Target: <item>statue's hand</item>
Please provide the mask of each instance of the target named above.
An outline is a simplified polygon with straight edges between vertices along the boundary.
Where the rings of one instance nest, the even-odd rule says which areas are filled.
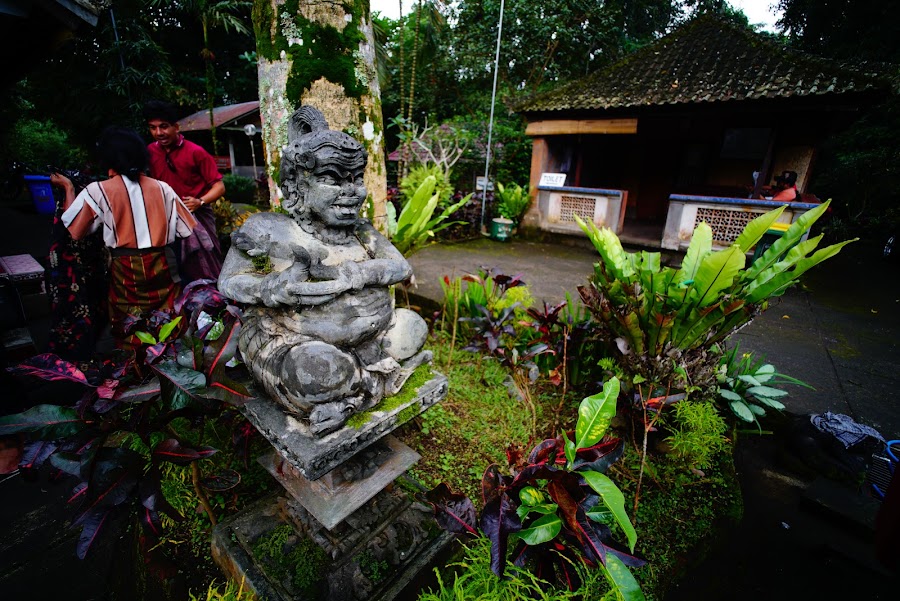
[[[300,304],[300,297],[292,291],[290,284],[291,278],[287,271],[276,273],[269,273],[263,280],[260,287],[260,297],[262,301],[267,307],[292,306]]]
[[[361,290],[366,284],[366,268],[363,264],[352,261],[346,261],[339,266],[339,281],[342,280],[346,282],[348,289],[357,290]]]

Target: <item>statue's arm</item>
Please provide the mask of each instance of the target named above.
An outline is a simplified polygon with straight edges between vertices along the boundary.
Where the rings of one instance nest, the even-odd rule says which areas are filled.
[[[256,272],[252,261],[244,252],[232,246],[227,253],[218,281],[219,290],[226,296],[238,302],[250,304],[264,304],[262,296],[263,281],[267,275]]]
[[[362,263],[357,264],[363,272],[364,285],[391,285],[408,279],[412,274],[412,269],[405,257],[379,232],[370,223],[366,222],[357,227],[357,237],[373,258]]]

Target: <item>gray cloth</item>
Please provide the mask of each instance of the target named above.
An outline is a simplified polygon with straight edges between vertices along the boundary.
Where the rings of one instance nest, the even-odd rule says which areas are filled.
[[[844,445],[847,449],[863,441],[869,436],[885,443],[884,437],[878,431],[871,427],[857,423],[849,416],[827,412],[823,414],[811,414],[810,419],[811,423],[820,431],[832,435]]]

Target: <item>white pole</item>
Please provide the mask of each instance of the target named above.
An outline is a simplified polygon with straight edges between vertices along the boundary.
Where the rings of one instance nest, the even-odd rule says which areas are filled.
[[[482,194],[481,227],[483,234],[485,231],[485,215],[486,199],[489,181],[488,177],[491,151],[492,135],[492,131],[497,85],[499,59],[505,0],[501,0],[500,13],[495,58],[493,83],[488,138],[486,151],[485,172]]]

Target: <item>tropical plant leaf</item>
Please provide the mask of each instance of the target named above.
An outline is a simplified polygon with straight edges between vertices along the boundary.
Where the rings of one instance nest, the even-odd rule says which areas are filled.
[[[420,186],[402,209],[397,222],[397,232],[402,232],[404,228],[411,227],[420,216],[432,196],[436,183],[436,179],[433,175],[425,178]]]
[[[161,392],[160,382],[156,377],[152,377],[148,382],[137,386],[129,387],[118,387],[114,399],[117,401],[131,403],[139,403],[158,398]]]
[[[784,410],[786,405],[774,399],[761,396],[757,396],[756,398],[758,402],[774,409],[779,410]]]
[[[601,567],[611,587],[617,594],[616,598],[622,601],[644,601],[645,597],[636,580],[624,563],[614,554],[611,553],[607,555],[607,560],[605,565]]]
[[[742,401],[743,397],[739,394],[731,390],[725,389],[720,389],[719,392],[720,396],[721,396],[727,400],[732,401]]]
[[[179,365],[174,361],[164,361],[156,365],[151,366],[158,376],[163,397],[170,409],[174,411],[194,405],[195,398],[206,386],[206,376],[202,373]]]
[[[787,205],[784,205],[757,217],[748,223],[747,225],[734,243],[746,253],[757,244],[771,227],[778,219],[784,211]]]
[[[790,226],[786,232],[769,247],[747,270],[741,278],[745,281],[753,281],[761,273],[773,265],[793,246],[802,238],[804,234],[829,207],[830,199],[817,207],[804,213]]]
[[[440,483],[438,486],[422,495],[423,499],[432,505],[435,517],[440,527],[450,532],[459,534],[466,533],[473,535],[477,534],[476,525],[476,512],[471,500],[464,495],[452,492],[445,483]]]
[[[26,444],[23,449],[19,463],[19,467],[25,469],[35,469],[41,467],[44,463],[57,449],[57,445],[52,442],[44,440],[37,440],[37,441]]]
[[[156,345],[157,341],[155,337],[151,334],[147,332],[141,331],[137,331],[133,333],[135,337],[145,344],[152,345]]]
[[[695,228],[681,267],[676,273],[674,280],[675,283],[680,284],[686,282],[692,282],[695,278],[702,261],[712,251],[712,231],[709,225],[704,222],[700,222]]]
[[[853,239],[844,241],[816,251],[812,256],[798,261],[793,270],[781,273],[768,280],[763,284],[755,286],[755,280],[746,289],[746,302],[756,303],[774,296],[779,296],[806,271],[821,262],[837,254],[846,245],[859,239]]]
[[[172,320],[168,322],[161,327],[159,331],[159,341],[161,342],[166,341],[173,332],[179,325],[183,319],[181,315],[179,315]]]
[[[629,548],[633,553],[637,538],[635,530],[628,517],[625,507],[624,495],[607,475],[591,471],[578,472],[591,488],[600,495],[601,501],[612,513],[617,523],[625,534],[628,541]]]
[[[54,354],[46,353],[31,358],[15,366],[8,368],[8,371],[15,374],[32,376],[49,381],[59,381],[66,380],[89,386],[91,386],[85,375],[75,364],[64,360]]]
[[[194,461],[209,457],[219,451],[215,448],[206,446],[195,448],[186,447],[180,444],[180,442],[174,439],[168,439],[162,441],[155,446],[152,452],[153,459],[157,461],[167,461],[179,465],[188,465]]]
[[[537,545],[551,541],[558,535],[562,527],[562,520],[554,513],[549,513],[539,518],[526,528],[524,526],[518,533],[518,537],[529,545]]]
[[[601,473],[605,473],[610,466],[618,461],[624,455],[624,441],[618,438],[611,438],[591,447],[577,450],[575,460],[572,468],[577,471],[590,470]]]
[[[526,486],[519,491],[519,498],[522,504],[528,506],[535,506],[544,503],[546,498],[543,493],[533,486]]]
[[[76,553],[79,559],[84,559],[96,541],[103,528],[108,522],[112,512],[112,507],[100,507],[90,511],[84,515],[80,523],[82,527],[76,548]]]
[[[751,423],[756,421],[752,412],[743,400],[732,400],[729,405],[736,416],[743,420]]]
[[[776,398],[780,398],[788,395],[788,392],[780,389],[764,386],[754,386],[746,390],[747,392],[755,396],[775,399]]]
[[[613,377],[604,383],[602,392],[583,399],[579,407],[578,416],[575,432],[575,446],[576,450],[596,445],[603,437],[612,419],[615,415],[620,386],[618,379]],[[570,463],[574,463],[574,458],[569,458]]]
[[[40,438],[50,440],[68,437],[84,429],[93,422],[79,418],[76,409],[54,405],[37,405],[21,413],[0,417],[0,436],[22,432],[37,433]]]
[[[744,267],[746,259],[744,252],[737,245],[733,245],[729,248],[721,251],[708,253],[702,260],[694,278],[693,288],[696,293],[696,305],[701,308],[705,307],[719,301],[720,292],[731,287],[735,279]]]
[[[514,504],[506,492],[502,492],[484,506],[480,522],[481,529],[491,541],[491,568],[496,576],[502,577],[505,567],[509,535],[522,529],[521,520],[516,512]]]

